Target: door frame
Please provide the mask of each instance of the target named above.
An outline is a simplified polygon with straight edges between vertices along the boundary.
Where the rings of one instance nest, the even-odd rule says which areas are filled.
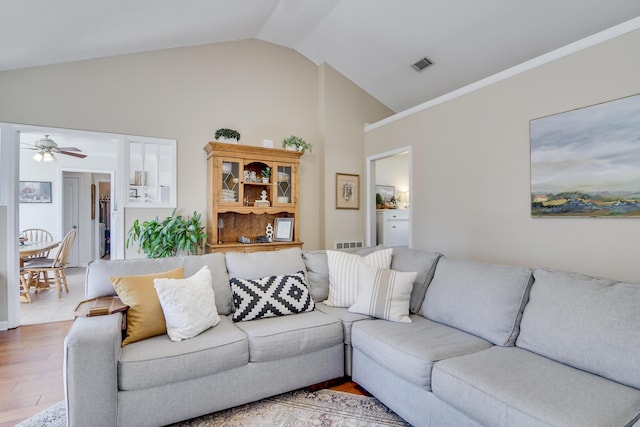
[[[20,287],[12,285],[13,280],[18,281],[19,275],[18,218],[18,202],[19,160],[19,149],[20,133],[16,126],[6,123],[0,123],[0,157],[2,161],[2,167],[0,171],[0,185],[2,189],[0,193],[0,206],[6,207],[6,220],[5,224],[6,238],[4,245],[0,250],[0,254],[4,252],[6,265],[3,266],[6,271],[6,305],[7,321],[0,321],[0,331],[17,327],[19,323],[19,299]],[[0,267],[4,261],[0,259]]]
[[[375,163],[376,161],[406,152],[408,155],[409,193],[413,196],[413,158],[411,145],[368,156],[366,159],[366,202],[367,210],[365,214],[365,224],[366,228],[365,237],[365,246],[376,246],[376,230],[375,179],[376,174]],[[413,247],[412,231],[413,217],[413,203],[409,203],[409,248]]]
[[[19,223],[18,185],[20,173],[20,135],[23,130],[42,129],[42,133],[47,134],[46,130],[52,128],[66,130],[66,128],[49,127],[40,125],[30,125],[6,122],[0,122],[0,159],[2,163],[0,170],[0,207],[7,208],[4,222],[0,221],[0,231],[3,227],[6,232],[6,239],[3,243],[0,238],[0,270],[0,276],[6,273],[5,281],[6,297],[5,306],[0,308],[0,313],[6,312],[6,321],[0,320],[0,331],[2,331],[20,326],[20,313],[19,286],[14,286],[14,280],[18,282],[19,274],[19,249],[18,245]],[[116,234],[112,240],[111,259],[124,258],[124,237],[119,230],[123,229],[124,217],[120,213],[119,207],[125,203],[119,199],[113,199],[114,195],[119,198],[123,197],[115,189],[119,188],[116,182],[116,170],[75,170],[67,168],[63,170],[74,172],[99,173],[110,174],[112,192],[111,217],[112,232]],[[126,141],[126,135],[120,134],[110,134],[118,136],[119,140],[117,147],[118,152],[116,169],[125,172],[126,161],[123,157],[125,151],[123,146]],[[57,191],[61,189],[62,171],[59,171]],[[63,228],[61,216],[58,222],[58,234]],[[106,132],[92,131],[87,132],[103,134]]]
[[[70,174],[90,174],[92,183],[94,182],[93,174],[106,174],[110,175],[110,181],[112,188],[115,186],[115,171],[111,170],[107,170],[86,168],[61,168],[58,172],[59,194],[62,194],[64,183],[65,173]],[[89,219],[90,229],[78,234],[77,245],[78,251],[82,247],[91,247],[93,252],[96,247],[93,241],[94,236],[97,235],[98,222],[97,218],[93,220]],[[58,218],[59,220],[57,225],[58,229],[58,235],[64,236],[64,203],[60,203],[59,206]],[[79,222],[82,223],[82,206],[80,206],[79,218]],[[87,263],[79,259],[79,266],[86,267]],[[92,259],[100,259],[99,252],[93,254]],[[91,244],[86,245],[86,239],[90,239]],[[82,185],[82,179],[80,176],[80,185]],[[117,241],[119,236],[115,236]],[[80,228],[80,223],[77,227]]]

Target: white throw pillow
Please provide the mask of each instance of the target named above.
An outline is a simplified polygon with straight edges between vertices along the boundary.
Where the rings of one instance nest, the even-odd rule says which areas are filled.
[[[355,301],[358,289],[358,267],[361,262],[380,268],[389,268],[391,263],[392,253],[392,247],[374,252],[363,257],[355,254],[338,251],[327,250],[329,277],[329,295],[325,303],[330,306],[341,307],[350,307]]]
[[[168,334],[170,339],[175,342],[194,337],[209,328],[218,324],[220,320],[215,303],[215,298],[213,290],[211,273],[208,267],[204,266],[191,277],[183,279],[170,279],[162,278],[154,279],[154,285],[163,310]]]
[[[360,263],[358,277],[358,292],[355,303],[349,308],[349,312],[364,314],[383,319],[396,322],[411,323],[409,312],[410,298],[417,272],[401,272],[389,269],[373,267],[364,263]]]

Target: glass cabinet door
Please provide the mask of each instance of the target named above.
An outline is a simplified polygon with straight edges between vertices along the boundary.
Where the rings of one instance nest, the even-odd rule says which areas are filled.
[[[276,197],[274,201],[274,206],[292,205],[296,202],[294,199],[295,195],[293,185],[293,174],[294,172],[293,165],[289,164],[276,164],[274,174],[274,180],[276,187]]]
[[[241,184],[242,182],[242,162],[237,159],[223,158],[219,160],[219,169],[220,173],[219,180],[219,203],[223,205],[240,205],[242,198]]]

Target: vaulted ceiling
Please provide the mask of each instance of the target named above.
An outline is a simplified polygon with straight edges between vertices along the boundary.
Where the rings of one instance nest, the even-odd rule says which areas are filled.
[[[326,62],[396,112],[404,110],[596,33],[640,16],[640,0],[292,0],[0,0],[0,71],[123,54],[244,39],[259,39],[294,49],[318,65]],[[415,71],[410,65],[427,56],[434,64],[421,72]]]

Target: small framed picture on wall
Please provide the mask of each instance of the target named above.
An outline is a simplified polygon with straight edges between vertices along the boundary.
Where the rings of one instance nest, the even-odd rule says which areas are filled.
[[[336,209],[359,209],[359,175],[354,174],[336,173]]]
[[[33,181],[19,181],[19,203],[52,203],[52,189],[51,182]]]

